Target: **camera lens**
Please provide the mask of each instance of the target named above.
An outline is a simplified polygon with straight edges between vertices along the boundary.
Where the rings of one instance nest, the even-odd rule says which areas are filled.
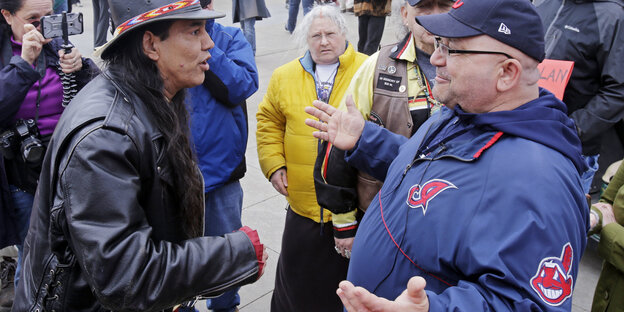
[[[31,163],[37,163],[41,161],[45,152],[45,148],[37,138],[30,136],[23,140],[21,146],[22,155],[25,161]]]

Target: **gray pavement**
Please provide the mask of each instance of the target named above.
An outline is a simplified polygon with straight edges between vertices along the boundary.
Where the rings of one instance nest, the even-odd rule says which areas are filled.
[[[286,199],[276,192],[261,172],[258,161],[255,136],[257,107],[264,95],[271,75],[274,69],[300,55],[292,37],[284,28],[287,17],[287,11],[284,6],[284,0],[265,0],[272,17],[256,22],[257,52],[256,58],[260,80],[259,90],[248,100],[249,120],[249,141],[246,155],[248,170],[241,183],[245,193],[243,205],[242,223],[258,230],[259,234],[269,253],[268,263],[264,275],[258,282],[241,288],[240,293],[241,299],[240,310],[244,312],[262,312],[270,310],[270,302],[273,291],[277,261],[281,248],[281,239],[285,217]],[[594,291],[601,265],[601,261],[597,255],[595,243],[591,241],[581,263],[573,298],[573,312],[589,311]],[[90,0],[82,0],[83,7],[74,7],[74,11],[83,12],[85,24],[85,33],[71,38],[83,55],[91,57],[93,49],[93,39],[92,6]],[[226,17],[217,21],[225,25],[239,27],[239,24],[233,24],[231,16],[231,1],[215,0],[215,10],[227,13]],[[357,19],[352,13],[345,15],[349,28],[348,41],[357,45]],[[386,23],[382,44],[395,42],[397,29],[389,19]],[[207,311],[204,304],[200,302],[197,307],[201,311]]]

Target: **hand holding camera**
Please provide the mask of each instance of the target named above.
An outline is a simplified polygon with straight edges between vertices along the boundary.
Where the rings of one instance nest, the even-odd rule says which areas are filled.
[[[70,54],[65,54],[64,48],[58,51],[60,59],[60,67],[63,73],[70,73],[78,71],[82,68],[82,57],[80,53],[76,48],[72,48]]]
[[[45,39],[41,33],[36,29],[34,25],[30,24],[25,24],[24,27],[25,33],[22,39],[22,48],[21,57],[27,62],[32,65],[38,57],[41,52],[44,45],[51,41],[51,39]]]
[[[75,76],[73,73],[79,71],[83,67],[81,55],[76,48],[70,43],[68,39],[70,35],[81,34],[83,31],[83,18],[82,13],[68,13],[64,12],[60,14],[44,16],[41,18],[42,34],[44,38],[53,38],[60,37],[64,40],[58,53],[59,55],[59,62],[58,69],[60,72],[61,81],[63,86],[63,97],[62,106],[66,107],[77,93]]]

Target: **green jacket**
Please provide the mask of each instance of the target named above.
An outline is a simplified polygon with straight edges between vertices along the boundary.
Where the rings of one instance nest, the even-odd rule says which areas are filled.
[[[605,260],[603,266],[595,292],[592,307],[592,312],[599,311],[624,311],[624,200],[624,165],[621,165],[600,200],[609,203],[613,205],[614,213],[617,223],[613,223],[601,228],[602,216],[596,208],[592,207],[592,210],[597,211],[600,216],[600,221],[590,234],[599,232],[601,237],[598,246],[599,255]]]

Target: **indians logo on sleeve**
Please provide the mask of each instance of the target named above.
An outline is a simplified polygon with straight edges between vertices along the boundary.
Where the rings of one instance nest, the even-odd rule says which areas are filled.
[[[568,298],[572,295],[573,278],[570,273],[573,259],[573,250],[569,242],[563,248],[561,257],[549,257],[542,259],[536,274],[530,279],[531,286],[534,290],[544,302],[552,306],[559,306]]]
[[[423,215],[425,215],[429,205],[430,201],[443,191],[452,188],[458,189],[455,185],[447,181],[439,179],[434,179],[429,181],[428,181],[422,185],[417,184],[411,187],[408,194],[407,203],[411,208],[422,208],[423,212]]]

